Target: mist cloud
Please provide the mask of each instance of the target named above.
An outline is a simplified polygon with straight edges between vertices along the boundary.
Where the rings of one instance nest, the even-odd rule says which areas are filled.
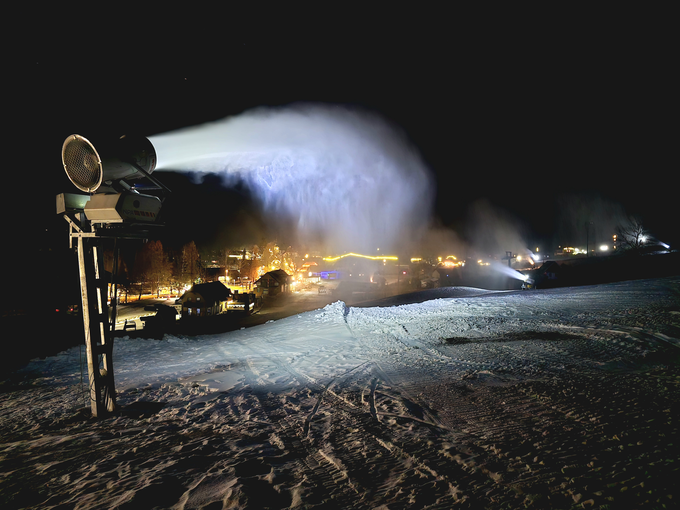
[[[518,254],[527,252],[527,243],[528,231],[526,226],[511,213],[493,204],[489,200],[481,199],[473,203],[469,208],[466,220],[466,237],[471,246],[472,250],[485,254],[501,254],[508,250]]]
[[[611,244],[612,236],[617,231],[618,227],[629,223],[629,216],[622,205],[597,193],[587,192],[581,193],[563,194],[558,199],[558,234],[562,244],[577,244],[585,246],[587,240],[592,243],[591,248],[597,243]]]
[[[238,180],[245,182],[270,217],[283,218],[294,225],[302,241],[320,239],[329,251],[396,249],[403,239],[410,239],[429,222],[434,200],[434,180],[418,152],[399,129],[375,114],[361,110],[329,105],[300,104],[281,108],[259,108],[215,122],[150,137],[158,156],[157,169],[189,172],[195,175],[214,173],[221,175],[226,186]]]

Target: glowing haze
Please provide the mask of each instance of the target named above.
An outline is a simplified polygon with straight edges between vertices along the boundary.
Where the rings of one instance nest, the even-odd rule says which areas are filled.
[[[322,241],[326,249],[334,251],[360,250],[367,252],[380,248],[381,252],[395,249],[413,238],[429,222],[434,196],[434,186],[432,176],[418,153],[401,131],[379,116],[366,111],[331,105],[302,104],[279,108],[260,108],[218,121],[150,137],[158,156],[157,169],[187,172],[195,174],[216,173],[222,175],[226,186],[242,180],[260,201],[269,218],[284,219],[295,226],[301,241]],[[229,211],[225,203],[225,217]]]

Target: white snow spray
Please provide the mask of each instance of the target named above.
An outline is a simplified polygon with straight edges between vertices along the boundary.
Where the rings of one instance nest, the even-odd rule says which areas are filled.
[[[291,219],[302,239],[322,239],[327,249],[338,251],[346,250],[385,251],[396,249],[402,239],[411,240],[429,221],[434,197],[434,180],[418,152],[401,131],[378,115],[362,110],[333,105],[298,104],[280,108],[259,108],[218,121],[150,137],[157,153],[159,170],[188,172],[196,174],[214,173],[222,175],[226,186],[238,180],[243,181],[261,202],[266,212]]]
[[[491,263],[491,267],[495,270],[515,279],[525,281],[528,279],[528,276],[523,274],[518,271],[507,266],[499,262],[495,261]]]

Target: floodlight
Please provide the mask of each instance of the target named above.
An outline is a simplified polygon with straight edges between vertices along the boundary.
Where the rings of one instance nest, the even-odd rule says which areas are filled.
[[[62,160],[64,168],[68,177],[77,188],[87,193],[110,192],[125,181],[147,177],[154,171],[156,164],[156,152],[150,141],[146,137],[125,136],[107,143],[99,144],[97,149],[87,138],[80,135],[74,134],[65,139],[62,149]]]

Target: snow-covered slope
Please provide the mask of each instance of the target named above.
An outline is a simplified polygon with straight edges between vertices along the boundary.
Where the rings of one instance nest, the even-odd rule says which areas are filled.
[[[642,504],[679,497],[675,488],[657,475],[678,469],[677,405],[680,395],[680,277],[529,292],[491,292],[475,289],[437,289],[436,299],[398,306],[357,308],[337,302],[322,309],[227,334],[187,338],[166,336],[163,340],[116,339],[114,365],[122,414],[95,422],[87,419],[79,348],[42,360],[35,360],[4,383],[1,401],[0,500],[4,507],[50,508],[62,503],[79,508],[154,508],[249,507],[253,508],[324,507],[394,508],[432,506],[443,508],[535,504],[541,507],[568,508],[577,503],[613,504],[625,499]]]

